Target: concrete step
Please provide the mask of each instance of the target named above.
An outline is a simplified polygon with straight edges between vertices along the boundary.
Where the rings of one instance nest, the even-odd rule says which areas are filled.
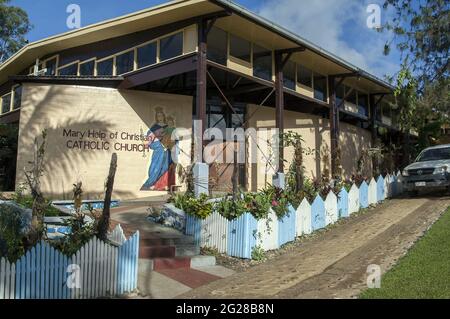
[[[194,241],[193,237],[188,236],[172,237],[159,237],[155,236],[154,238],[141,238],[140,240],[140,244],[144,246],[156,246],[163,245],[163,246],[167,245],[171,246],[182,245],[193,245]]]
[[[200,254],[200,247],[192,244],[193,245],[176,245],[175,248],[176,248],[175,255],[177,257],[189,257],[196,256]]]
[[[169,269],[171,269],[190,268],[191,262],[191,258],[189,257],[178,257],[174,258],[157,258],[153,259],[153,270],[158,271],[158,270]]]
[[[139,251],[139,258],[145,259],[164,258],[171,258],[176,256],[176,247],[174,246],[140,246]]]

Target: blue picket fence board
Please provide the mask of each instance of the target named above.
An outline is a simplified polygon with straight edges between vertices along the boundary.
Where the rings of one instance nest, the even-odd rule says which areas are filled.
[[[385,182],[384,178],[380,175],[377,181],[377,202],[380,202],[384,200],[385,198]]]
[[[256,234],[258,226],[257,221],[251,214],[247,213],[230,222],[228,230],[228,243],[227,254],[230,256],[248,259],[250,259],[253,248],[257,245]]]
[[[283,218],[278,220],[278,240],[279,246],[285,245],[286,243],[294,241],[296,237],[296,210],[289,203],[288,207],[289,211],[288,212]]]
[[[366,208],[369,206],[368,197],[368,184],[364,181],[363,181],[359,188],[360,194],[359,202],[360,200],[360,207],[362,208]]]
[[[312,230],[315,231],[326,227],[325,206],[325,204],[322,198],[318,195],[311,206],[311,218]]]
[[[345,218],[349,217],[348,197],[348,192],[343,188],[340,192],[338,198],[337,207],[338,205],[338,218]]]
[[[202,221],[199,219],[190,215],[186,214],[186,229],[185,233],[190,236],[194,236],[194,241],[196,245],[200,245],[201,239],[201,227]]]
[[[118,277],[117,288],[118,294],[123,294],[127,292],[131,292],[137,288],[137,275],[139,243],[139,232],[138,232],[128,239],[123,245],[119,247],[118,254]]]

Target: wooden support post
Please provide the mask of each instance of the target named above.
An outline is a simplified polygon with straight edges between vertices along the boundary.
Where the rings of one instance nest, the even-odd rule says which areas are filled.
[[[340,177],[340,170],[339,166],[341,165],[340,161],[339,138],[339,109],[336,104],[336,80],[334,76],[330,76],[328,79],[329,94],[330,116],[330,135],[331,143],[330,147],[331,161],[331,174],[332,178]]]
[[[201,147],[203,150],[203,135],[206,129],[207,121],[206,110],[207,88],[207,39],[208,21],[204,19],[198,23],[198,49],[197,74],[196,106],[196,119],[200,121],[201,126],[200,131],[202,135],[201,140]],[[199,156],[198,160],[203,163],[203,156]]]
[[[275,53],[275,89],[276,111],[276,127],[279,131],[279,154],[278,173],[284,173],[284,142],[282,134],[284,131],[284,87],[283,64],[283,53]]]

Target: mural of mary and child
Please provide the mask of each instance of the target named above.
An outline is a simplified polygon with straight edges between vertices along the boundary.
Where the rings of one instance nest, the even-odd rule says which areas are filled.
[[[175,119],[171,116],[167,116],[162,108],[158,107],[155,110],[155,123],[150,128],[146,136],[145,146],[152,151],[148,173],[148,178],[140,190],[145,191],[165,191],[170,190],[170,186],[175,185],[175,170],[176,166],[172,157],[172,150],[174,146],[177,146],[177,141],[172,141],[172,134],[175,129]]]

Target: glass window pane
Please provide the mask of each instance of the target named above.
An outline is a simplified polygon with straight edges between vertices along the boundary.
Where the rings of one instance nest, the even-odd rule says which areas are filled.
[[[254,76],[270,81],[272,80],[272,52],[264,48],[254,45],[253,50],[253,72]]]
[[[251,43],[248,41],[230,34],[230,55],[234,57],[250,63],[251,61]]]
[[[2,114],[10,111],[11,103],[11,94],[7,94],[2,97]]]
[[[94,60],[81,64],[80,65],[80,75],[83,76],[92,76],[94,75],[95,61]]]
[[[141,47],[137,48],[137,60],[138,68],[142,68],[149,65],[155,64],[157,61],[157,44],[158,43],[154,42],[145,45]]]
[[[132,71],[133,71],[134,67],[134,50],[127,52],[120,55],[116,56],[116,74],[119,75]]]
[[[321,75],[315,74],[314,77],[314,98],[319,99],[317,100],[325,101],[327,100],[326,95],[327,92],[326,87],[326,77]]]
[[[296,80],[295,76],[296,72],[296,66],[295,62],[291,61],[288,61],[285,66],[283,70],[284,82],[284,86],[287,88],[294,90],[296,89]]]
[[[343,85],[339,85],[336,89],[336,104],[339,106],[342,102],[345,96],[345,87]]]
[[[226,65],[227,59],[227,33],[221,29],[213,27],[208,35],[207,42],[208,47],[207,54],[207,58],[210,60],[223,65]]]
[[[46,71],[45,75],[55,75],[56,73],[56,58],[46,61],[45,66],[47,70]]]
[[[102,61],[97,63],[97,76],[112,76],[113,74],[113,58],[110,58],[110,59]]]
[[[182,55],[183,51],[183,33],[181,32],[165,38],[164,38],[160,40],[160,57],[161,61],[163,61]]]
[[[298,80],[299,84],[312,88],[312,71],[309,69],[303,66],[299,65],[298,68]]]
[[[368,95],[360,92],[358,92],[358,109],[360,114],[366,116],[368,116]]]
[[[14,88],[14,95],[13,106],[13,110],[17,109],[21,107],[22,87],[22,86],[18,86]]]
[[[62,76],[76,76],[78,71],[78,65],[79,64],[75,63],[71,65],[70,65],[59,70],[59,75]]]
[[[356,105],[357,101],[357,94],[356,90],[353,90],[348,97],[346,101],[355,105]],[[349,91],[350,93],[351,88],[347,86],[346,87],[346,93],[347,95]]]

